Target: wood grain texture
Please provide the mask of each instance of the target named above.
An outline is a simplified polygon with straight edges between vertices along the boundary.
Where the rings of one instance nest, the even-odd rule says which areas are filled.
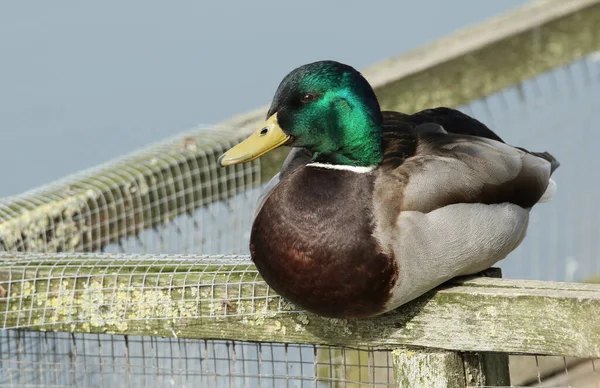
[[[470,387],[493,386],[508,386],[511,384],[509,370],[509,355],[498,353],[461,353],[464,363],[465,377],[466,385]]]
[[[177,266],[165,264],[156,257],[93,255],[88,258],[41,255],[39,263],[18,264],[18,258],[11,254],[0,254],[0,283],[8,294],[0,300],[0,323],[3,328],[150,335],[171,337],[343,345],[359,347],[366,346],[389,349],[407,345],[473,352],[492,352],[600,357],[600,327],[597,313],[600,309],[600,285],[508,280],[488,277],[455,279],[392,312],[373,319],[355,320],[330,319],[303,312],[285,303],[266,286],[249,260],[227,265],[208,264],[193,256],[181,257]],[[60,260],[69,261],[68,265],[56,265]]]
[[[462,359],[459,353],[455,352],[441,351],[418,351],[407,349],[396,349],[392,351],[392,357],[395,373],[396,387],[400,388],[417,387],[444,388],[450,387],[461,388],[466,387],[465,373]]]
[[[497,15],[475,25],[464,28],[430,43],[412,50],[403,55],[388,59],[366,69],[364,74],[376,88],[439,65],[466,54],[475,52],[484,47],[492,45],[499,41],[513,37],[525,32],[530,32],[541,26],[547,25],[557,20],[580,12],[598,4],[599,0],[574,0],[570,1],[556,0],[536,0],[508,12]]]

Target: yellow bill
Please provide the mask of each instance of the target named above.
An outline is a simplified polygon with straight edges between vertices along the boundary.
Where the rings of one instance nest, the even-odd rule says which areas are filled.
[[[246,139],[220,156],[218,163],[222,166],[228,166],[246,162],[253,160],[274,149],[286,143],[291,137],[285,134],[279,126],[277,118],[277,112],[267,119],[263,125]]]

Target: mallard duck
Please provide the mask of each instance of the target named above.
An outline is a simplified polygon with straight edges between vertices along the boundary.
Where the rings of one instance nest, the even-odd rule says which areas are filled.
[[[287,75],[278,87],[264,123],[248,138],[222,155],[219,160],[220,165],[227,166],[252,160],[280,146],[293,147],[280,172],[269,182],[256,211],[250,238],[251,257],[266,283],[289,301],[309,311],[323,316],[342,318],[365,318],[388,312],[418,297],[453,277],[478,273],[504,258],[520,244],[525,236],[531,209],[536,203],[550,199],[555,189],[551,176],[560,163],[549,153],[535,153],[509,145],[481,122],[456,110],[442,107],[409,114],[381,110],[373,89],[364,77],[351,66],[332,61],[321,61],[299,67]]]

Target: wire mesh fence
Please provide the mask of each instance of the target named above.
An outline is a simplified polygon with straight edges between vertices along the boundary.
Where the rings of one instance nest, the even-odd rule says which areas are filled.
[[[36,387],[98,386],[157,387],[327,387],[395,387],[390,351],[331,346],[241,342],[237,341],[180,339],[143,336],[114,336],[107,334],[90,334],[55,332],[8,331],[0,340],[0,382],[1,386]],[[514,386],[575,387],[596,387],[600,378],[599,361],[550,356],[512,356],[510,360],[511,381]]]
[[[135,331],[137,327],[156,335],[170,334],[170,323],[187,319],[237,317],[246,325],[259,325],[266,315],[281,311],[301,313],[277,295],[271,294],[248,259],[231,256],[198,257],[192,256],[175,259],[169,256],[109,255],[62,254],[63,258],[44,263],[44,255],[26,255],[16,260],[0,254],[0,276],[5,296],[9,301],[2,312],[4,329],[24,329],[50,325],[49,329],[63,332],[4,331],[0,339],[1,383],[13,386],[103,386],[124,384],[131,387],[171,386],[258,387],[316,387],[345,384],[360,386],[390,386],[393,381],[389,352],[328,346],[177,339],[181,332],[173,332],[174,339],[143,336],[68,333],[75,330]]]
[[[247,256],[217,256],[127,255],[67,253],[50,255],[0,253],[0,280],[2,296],[0,303],[0,321],[5,329],[35,329],[41,332],[3,330],[0,336],[0,384],[8,386],[107,386],[119,382],[125,386],[229,386],[251,387],[394,386],[390,349],[364,349],[311,345],[197,340],[198,332],[213,338],[222,334],[223,325],[228,324],[226,333],[233,333],[232,318],[244,331],[259,327],[269,338],[269,332],[286,330],[285,325],[263,325],[265,318],[281,312],[297,315],[297,326],[287,325],[287,330],[301,332],[309,318],[300,310],[270,291]],[[559,386],[568,378],[592,379],[598,377],[595,361],[562,357],[513,356],[510,360],[511,381],[516,385],[542,383],[546,386]],[[333,331],[349,329],[339,320],[327,320]],[[134,333],[149,333],[145,337]]]
[[[352,386],[390,387],[393,382],[392,368],[389,352],[313,345],[294,345],[211,340],[183,340],[168,338],[129,336],[114,338],[105,334],[81,334],[26,332],[12,331],[0,341],[2,353],[16,356],[9,359],[4,356],[0,359],[4,384],[15,386],[34,386],[57,387],[64,386],[193,387],[322,387],[346,383]]]
[[[260,193],[261,179],[259,162],[224,168],[217,167],[216,158],[244,135],[230,131],[206,129],[195,133],[186,134],[120,160],[79,174],[19,197],[0,199],[0,249],[11,251],[44,252],[102,251],[116,253],[164,253],[243,254],[248,252],[247,243],[254,205]],[[459,108],[489,125],[509,143],[536,150],[549,150],[563,163],[555,176],[560,188],[551,205],[539,205],[532,213],[527,238],[519,248],[500,264],[506,277],[566,281],[580,281],[600,272],[600,262],[596,259],[600,253],[600,221],[591,210],[600,188],[590,176],[595,160],[595,144],[598,139],[600,88],[600,55],[594,54]]]
[[[248,229],[252,212],[236,208],[241,203],[250,206],[258,196],[260,184],[260,163],[256,162],[224,168],[217,165],[217,158],[245,135],[239,131],[207,128],[193,133],[185,134],[99,167],[78,174],[20,196],[0,200],[0,249],[10,251],[37,252],[67,252],[108,250],[133,251],[226,253],[244,250],[239,232]],[[239,199],[227,201],[231,196]],[[134,241],[125,241],[130,236]]]
[[[83,330],[100,327],[104,330],[124,331],[138,325],[145,325],[150,330],[151,321],[207,318],[230,317],[246,317],[254,319],[277,312],[300,311],[270,290],[248,258],[232,256],[192,256],[120,255],[98,254],[91,256],[84,254],[58,254],[48,260],[47,255],[29,254],[17,259],[0,253],[0,276],[5,302],[0,313],[3,328],[17,329],[53,326],[68,330],[83,324]]]
[[[595,201],[600,195],[600,186],[590,177],[596,165],[597,143],[600,137],[600,55],[593,54],[490,96],[485,99],[472,102],[461,109],[479,119],[495,130],[506,142],[533,150],[550,151],[562,164],[555,174],[555,179],[558,184],[557,194],[550,205],[538,205],[532,212],[527,236],[522,245],[507,258],[499,263],[505,277],[560,281],[582,281],[600,272],[600,217],[592,209],[596,208]]]
[[[11,252],[10,260],[0,254],[0,296],[5,308],[1,315],[4,330],[0,334],[0,386],[109,386],[312,387],[395,386],[389,350],[183,338],[160,322],[199,318],[236,317],[252,321],[272,312],[301,312],[268,290],[249,261],[236,256],[246,254],[252,215],[263,182],[260,161],[226,168],[217,167],[217,157],[245,134],[220,128],[191,132],[108,164],[65,179],[21,196],[0,200],[0,251]],[[556,175],[558,193],[552,204],[537,206],[532,213],[528,235],[523,244],[500,264],[506,277],[567,281],[588,280],[600,274],[600,216],[592,210],[600,191],[594,172],[600,117],[600,55],[594,54],[459,108],[489,125],[509,143],[534,150],[551,152],[563,163]],[[598,361],[571,358],[515,355],[510,358],[511,381],[515,385],[562,386],[599,386]],[[153,335],[69,333],[73,327],[124,331],[137,327]],[[45,263],[35,252],[64,252],[60,259]],[[21,331],[49,325],[62,332]],[[91,257],[73,252],[95,252]],[[156,255],[178,253],[178,258]],[[26,253],[16,260],[12,252]],[[204,257],[183,254],[214,255]]]

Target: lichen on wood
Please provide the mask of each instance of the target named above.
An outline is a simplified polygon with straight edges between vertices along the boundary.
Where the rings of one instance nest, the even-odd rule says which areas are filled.
[[[445,351],[436,349],[398,348],[392,351],[392,357],[397,387],[454,387],[459,388],[463,387],[498,386],[510,386],[510,381],[508,367],[508,355],[496,354],[468,353],[453,351]]]
[[[426,350],[396,349],[392,351],[392,356],[395,373],[396,388],[417,387],[444,388],[450,387],[461,388],[466,387],[466,383],[462,357],[457,352]]]
[[[389,349],[399,346],[421,346],[473,352],[496,352],[600,357],[600,326],[588,324],[597,320],[600,304],[600,286],[589,284],[520,281],[490,278],[458,278],[389,313],[372,319],[352,320],[325,318],[302,311],[278,296],[264,283],[250,261],[223,257],[209,259],[199,256],[165,257],[126,255],[36,255],[36,262],[20,262],[13,254],[0,254],[0,283],[7,292],[6,298],[0,298],[0,322],[3,328],[148,335],[175,337],[340,345]]]

